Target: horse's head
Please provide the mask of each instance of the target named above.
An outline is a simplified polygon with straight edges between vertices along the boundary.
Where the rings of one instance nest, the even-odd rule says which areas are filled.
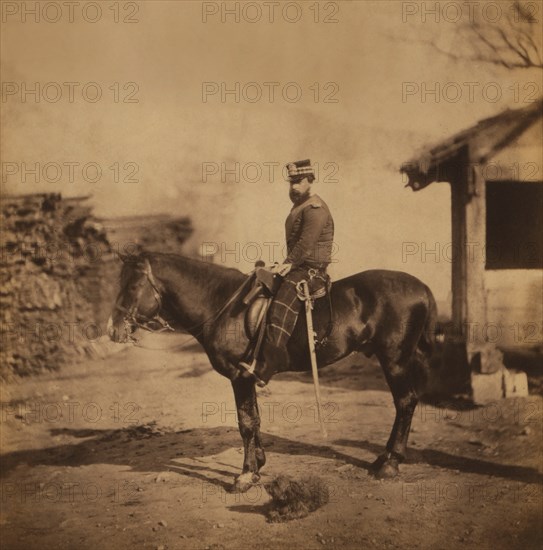
[[[132,334],[138,327],[148,328],[148,323],[157,318],[161,305],[160,290],[151,270],[151,266],[147,257],[143,255],[135,256],[125,256],[118,254],[123,263],[120,278],[120,291],[116,299],[111,316],[108,321],[107,330],[108,334],[113,341],[123,343],[134,341]]]

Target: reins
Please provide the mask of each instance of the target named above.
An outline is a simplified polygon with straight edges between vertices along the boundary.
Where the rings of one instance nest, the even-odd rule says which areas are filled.
[[[114,308],[127,313],[123,321],[127,324],[133,324],[140,328],[152,333],[161,333],[165,331],[175,331],[166,320],[161,317],[159,313],[162,306],[162,298],[151,269],[150,263],[146,261],[145,268],[137,270],[145,275],[153,291],[154,297],[158,305],[157,313],[150,319],[136,313],[139,302],[139,296],[131,308],[127,309],[121,306],[116,304]],[[239,296],[245,287],[251,279],[250,275],[236,290],[219,310],[211,316],[203,321],[183,330],[190,332],[201,326],[202,328],[193,335],[192,334],[181,344],[168,348],[151,348],[140,344],[137,339],[129,335],[130,343],[136,347],[157,351],[181,349],[194,340],[196,340],[196,336],[202,332],[204,326],[217,320],[221,315]],[[156,330],[150,325],[156,322],[160,327]]]
[[[207,319],[185,330],[189,332],[199,326],[208,324],[212,322],[217,320],[220,316],[227,308],[230,305],[236,300],[241,293],[243,289],[250,281],[252,277],[248,277],[237,289],[231,296],[227,302],[213,315]]]

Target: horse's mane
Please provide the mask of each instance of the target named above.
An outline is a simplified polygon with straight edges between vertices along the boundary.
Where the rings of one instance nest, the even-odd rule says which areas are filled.
[[[195,258],[172,253],[168,253],[145,251],[139,255],[139,259],[148,259],[152,266],[156,262],[165,264],[176,269],[185,276],[198,281],[205,281],[203,288],[211,301],[216,299],[222,302],[230,293],[231,295],[248,276],[237,269],[215,264]]]
[[[168,260],[170,264],[173,264],[182,268],[185,272],[189,271],[195,274],[210,274],[223,277],[227,279],[233,278],[239,280],[245,275],[238,269],[212,263],[195,258],[173,253],[165,253],[159,252],[145,251],[140,254],[141,259],[146,258],[151,261],[155,258]]]

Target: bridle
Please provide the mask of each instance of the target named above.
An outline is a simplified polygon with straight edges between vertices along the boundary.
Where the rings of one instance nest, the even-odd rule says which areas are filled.
[[[126,314],[123,320],[125,327],[128,329],[134,326],[138,327],[153,333],[160,333],[166,331],[175,331],[165,319],[159,315],[162,307],[162,297],[152,271],[149,261],[146,258],[143,268],[138,268],[134,271],[144,274],[153,292],[153,296],[158,306],[157,311],[153,317],[149,318],[138,313],[137,311],[141,297],[142,289],[140,289],[135,301],[129,309],[125,308],[115,303],[114,308]],[[216,320],[226,309],[230,305],[237,299],[245,287],[252,280],[249,276],[238,288],[227,301],[214,315],[202,322],[185,330],[188,332],[199,327]],[[137,343],[137,339],[132,336],[129,330],[125,330],[130,342]]]
[[[126,329],[135,326],[154,333],[158,333],[166,331],[174,331],[167,321],[160,316],[160,311],[162,307],[162,298],[156,280],[153,275],[149,261],[146,259],[143,268],[138,268],[134,271],[144,274],[152,290],[154,298],[157,304],[157,311],[154,316],[150,318],[140,314],[137,312],[143,288],[139,289],[136,299],[130,308],[125,308],[115,303],[115,309],[122,311],[126,314],[123,319]],[[129,334],[128,329],[126,332],[131,341],[135,342],[137,340]]]

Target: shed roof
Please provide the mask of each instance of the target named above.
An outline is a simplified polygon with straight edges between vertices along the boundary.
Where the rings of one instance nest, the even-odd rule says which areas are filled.
[[[446,163],[454,159],[459,152],[465,147],[469,147],[469,162],[476,163],[484,163],[522,134],[543,116],[543,98],[520,109],[508,109],[498,115],[479,121],[476,125],[455,134],[451,137],[434,145],[425,147],[414,157],[402,165],[400,171],[408,175],[409,180],[407,185],[414,190],[419,190],[440,179],[445,170],[440,170]]]

